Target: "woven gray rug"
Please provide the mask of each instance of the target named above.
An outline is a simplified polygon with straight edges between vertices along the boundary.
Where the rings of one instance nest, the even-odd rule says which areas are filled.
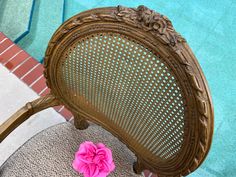
[[[0,177],[49,177],[72,176],[82,176],[73,170],[71,164],[74,158],[74,154],[77,150],[81,142],[88,141],[92,141],[95,143],[102,142],[107,146],[112,149],[114,162],[116,166],[116,170],[109,175],[110,176],[125,177],[140,176],[142,175],[135,175],[132,169],[132,164],[136,159],[133,153],[122,143],[116,138],[108,132],[97,125],[91,124],[88,129],[84,130],[79,130],[75,129],[71,123],[65,122],[49,128],[43,131],[36,135],[28,141],[22,146],[1,166],[0,171]]]

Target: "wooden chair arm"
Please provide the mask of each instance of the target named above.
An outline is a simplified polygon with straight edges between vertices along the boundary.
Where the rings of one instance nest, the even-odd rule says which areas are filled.
[[[47,95],[39,98],[31,102],[28,102],[25,106],[20,109],[15,113],[6,121],[1,125],[0,126],[0,143],[16,128],[22,123],[26,120],[32,115],[40,111],[48,108],[54,106],[60,105],[59,101],[51,94],[49,94]]]

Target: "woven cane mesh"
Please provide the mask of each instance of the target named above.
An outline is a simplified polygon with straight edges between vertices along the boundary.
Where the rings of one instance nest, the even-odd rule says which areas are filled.
[[[85,103],[92,106],[96,111],[104,115],[104,121],[108,120],[121,129],[129,136],[133,137],[136,141],[134,146],[140,145],[157,157],[163,159],[168,159],[173,157],[181,148],[183,142],[184,126],[184,104],[180,89],[173,74],[160,57],[154,54],[144,46],[126,36],[115,33],[100,33],[87,36],[79,39],[64,53],[64,58],[60,61],[61,73],[61,81],[69,92],[69,98],[72,103],[78,106]]]

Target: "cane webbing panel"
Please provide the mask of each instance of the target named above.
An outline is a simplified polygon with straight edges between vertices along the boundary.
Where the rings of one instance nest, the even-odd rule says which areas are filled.
[[[73,104],[78,106],[86,102],[93,107],[96,111],[104,114],[104,119],[110,121],[136,140],[136,143],[142,145],[155,155],[163,159],[168,159],[174,156],[181,148],[183,142],[184,126],[184,101],[179,87],[174,76],[171,71],[160,57],[152,53],[149,49],[126,36],[116,33],[100,33],[80,38],[68,48],[64,54],[64,58],[60,61],[60,68],[61,79],[63,84],[69,92],[69,97],[67,97]]]

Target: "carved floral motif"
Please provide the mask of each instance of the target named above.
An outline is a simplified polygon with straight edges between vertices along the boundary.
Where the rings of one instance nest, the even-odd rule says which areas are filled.
[[[177,44],[177,42],[181,42],[185,40],[176,32],[175,31],[170,20],[166,17],[144,6],[139,6],[137,9],[133,8],[129,8],[121,6],[118,6],[116,15],[124,20],[124,22],[128,22],[127,21],[131,22],[137,26],[146,30],[152,32],[152,34],[156,35],[162,38],[163,42],[170,44],[173,46]]]

